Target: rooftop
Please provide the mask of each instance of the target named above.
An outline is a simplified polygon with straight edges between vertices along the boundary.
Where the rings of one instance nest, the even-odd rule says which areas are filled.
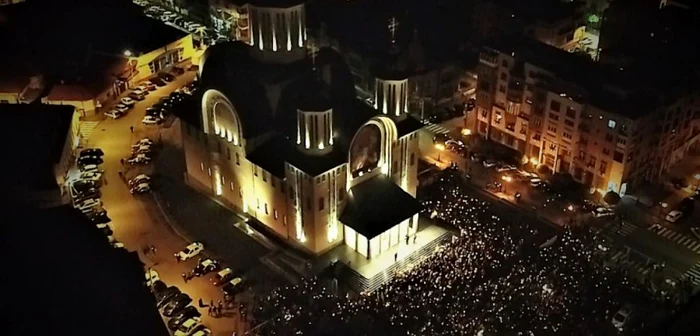
[[[0,135],[0,143],[4,144],[3,154],[13,163],[3,165],[3,178],[8,179],[6,183],[19,185],[38,191],[57,188],[55,177],[53,171],[53,166],[60,161],[66,140],[69,135],[75,107],[69,106],[34,104],[0,104],[0,112],[6,125],[10,125]]]
[[[6,311],[6,322],[3,327],[6,334],[25,335],[50,334],[59,335],[130,335],[167,336],[168,332],[156,308],[154,298],[144,284],[144,269],[135,252],[112,248],[104,235],[85,216],[69,205],[45,210],[17,208],[8,208],[4,213],[2,245],[6,250],[8,260],[12,260],[12,271],[16,276],[4,277],[4,282],[11,290],[6,293],[6,298],[14,308]],[[37,308],[42,316],[38,324]]]
[[[339,218],[342,223],[351,227],[360,234],[369,239],[373,238],[414,215],[419,212],[422,208],[419,202],[384,175],[380,174],[351,188],[349,192],[346,205]]]
[[[70,62],[63,69],[63,73],[55,73],[56,81],[51,88],[46,99],[53,101],[84,101],[92,99],[106,90],[111,87],[115,80],[125,71],[128,61],[125,57],[99,54],[89,54],[83,62]]]
[[[285,161],[300,170],[313,177],[317,176],[329,170],[345,163],[347,158],[338,146],[334,146],[334,150],[325,155],[319,156],[308,155],[303,153],[288,139],[280,135],[277,135],[270,139],[247,155],[247,159],[253,163],[268,171],[273,175],[279,178],[285,178]]]

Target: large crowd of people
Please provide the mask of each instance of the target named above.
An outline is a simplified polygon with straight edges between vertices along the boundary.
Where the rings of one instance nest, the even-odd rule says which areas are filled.
[[[427,214],[442,219],[459,232],[452,240],[409,270],[397,275],[378,290],[356,296],[337,296],[329,292],[320,279],[310,279],[297,285],[278,289],[259,301],[253,315],[259,335],[591,335],[612,332],[611,317],[636,287],[630,284],[625,274],[616,268],[603,267],[596,261],[591,235],[581,228],[563,231],[557,239],[543,244],[535,227],[515,217],[505,220],[490,210],[488,203],[472,197],[462,190],[456,172],[444,172],[434,185],[429,197],[424,202]]]

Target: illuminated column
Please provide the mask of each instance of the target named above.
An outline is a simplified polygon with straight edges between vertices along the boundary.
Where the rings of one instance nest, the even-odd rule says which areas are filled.
[[[332,150],[333,141],[332,136],[332,109],[321,111],[303,111],[298,109],[297,112],[298,127],[297,132],[297,147],[308,154],[315,155],[322,155],[328,153]],[[304,135],[304,145],[302,148],[300,143],[302,132]]]
[[[408,112],[407,102],[408,90],[408,79],[388,80],[377,78],[375,82],[376,87],[375,92],[375,106],[381,102],[382,109],[382,113],[392,117],[401,117]]]
[[[277,46],[276,29],[275,20],[271,20],[272,41],[272,49],[273,51],[277,51]]]

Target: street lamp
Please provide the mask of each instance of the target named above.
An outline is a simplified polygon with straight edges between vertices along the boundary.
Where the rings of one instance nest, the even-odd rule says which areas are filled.
[[[123,52],[124,56],[129,57],[131,57],[133,55],[132,51],[128,50],[126,50]]]
[[[440,162],[441,162],[441,160],[440,156],[442,151],[445,150],[445,146],[443,144],[437,143],[439,144],[435,144],[435,147],[438,151],[437,161]]]
[[[465,128],[463,130],[462,128],[461,134],[464,136],[468,136],[472,134],[472,133],[471,129]]]
[[[534,157],[531,157],[529,160],[530,162],[533,166],[537,166],[539,163],[538,159]]]

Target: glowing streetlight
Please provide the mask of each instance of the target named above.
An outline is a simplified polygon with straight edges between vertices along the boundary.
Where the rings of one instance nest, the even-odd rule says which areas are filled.
[[[506,186],[508,182],[509,184],[512,180],[512,177],[507,175],[503,175],[505,176],[502,176],[502,180],[507,183],[504,183],[503,186],[503,193],[507,193]]]
[[[570,205],[567,207],[568,211],[573,211],[574,208],[573,205]]]
[[[131,57],[133,55],[132,51],[128,50],[126,50],[123,52],[124,56],[129,57]]]
[[[472,134],[472,133],[471,129],[465,128],[463,130],[462,128],[461,134],[464,136],[468,136]]]
[[[445,150],[445,146],[443,144],[437,143],[439,144],[435,144],[435,147],[438,151],[437,161],[440,162],[441,162],[441,160],[440,156],[442,151]]]
[[[538,159],[534,157],[531,157],[529,160],[531,164],[534,164],[532,165],[537,166],[539,163]]]

